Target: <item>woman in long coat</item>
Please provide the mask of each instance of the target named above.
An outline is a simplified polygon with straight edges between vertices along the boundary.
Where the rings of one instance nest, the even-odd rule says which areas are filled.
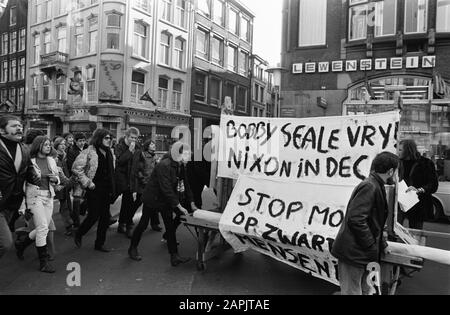
[[[405,216],[409,220],[409,228],[421,230],[428,213],[429,213],[433,206],[432,195],[438,190],[438,177],[434,163],[429,159],[420,155],[417,149],[417,146],[414,140],[402,140],[399,145],[399,154],[401,161],[399,178],[407,183],[408,187],[408,191],[412,191],[416,192],[419,198],[419,202],[403,216],[399,216],[400,221],[403,221]]]

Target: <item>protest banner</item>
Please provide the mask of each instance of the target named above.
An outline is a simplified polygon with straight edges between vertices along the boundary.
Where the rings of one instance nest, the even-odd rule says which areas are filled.
[[[218,177],[237,179],[241,175],[246,175],[286,181],[300,181],[304,180],[328,184],[332,183],[356,185],[369,174],[371,162],[376,155],[383,151],[396,152],[397,134],[400,117],[398,111],[372,115],[328,117],[297,119],[278,119],[251,117],[244,117],[224,115],[221,117],[219,150],[219,164]]]
[[[253,249],[317,277],[338,285],[337,272],[338,262],[330,253],[334,240],[345,217],[346,207],[354,188],[370,174],[371,163],[376,155],[384,151],[396,152],[399,111],[373,115],[295,119],[275,119],[228,116],[222,116],[219,146],[219,177],[239,178],[219,223],[220,231],[236,252]]]
[[[337,272],[337,260],[330,253],[331,247],[345,216],[346,207],[354,187],[346,185],[333,185],[296,182],[285,182],[241,176],[238,181],[219,223],[219,227],[223,236],[236,252],[252,249],[267,255],[312,275],[338,285]]]

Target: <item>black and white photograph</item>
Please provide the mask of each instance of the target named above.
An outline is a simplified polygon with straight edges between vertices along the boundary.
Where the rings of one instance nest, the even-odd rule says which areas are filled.
[[[293,303],[298,296],[379,295],[450,295],[450,0],[0,0],[0,296],[57,295],[161,296],[150,303],[165,305],[167,311],[203,313],[222,312],[279,312],[281,296]]]

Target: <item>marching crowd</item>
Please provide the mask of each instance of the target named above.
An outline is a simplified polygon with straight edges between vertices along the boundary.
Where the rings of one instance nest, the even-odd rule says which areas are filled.
[[[73,237],[76,247],[81,248],[84,236],[97,223],[95,250],[106,253],[110,251],[105,245],[108,227],[115,223],[110,214],[110,206],[122,195],[118,232],[130,237],[129,257],[137,262],[143,259],[137,250],[143,234],[150,224],[153,230],[163,232],[158,218],[161,214],[165,230],[162,238],[167,244],[171,265],[176,266],[189,260],[178,255],[177,228],[181,223],[180,218],[201,208],[201,194],[204,186],[209,186],[210,165],[204,162],[190,162],[191,152],[179,143],[172,143],[167,154],[159,160],[155,153],[155,142],[148,141],[141,145],[139,141],[140,131],[131,127],[113,148],[113,135],[106,129],[97,129],[89,140],[82,134],[69,134],[51,139],[36,130],[29,130],[24,136],[22,123],[17,117],[6,115],[0,117],[0,258],[14,243],[18,259],[24,259],[25,249],[34,243],[39,257],[39,271],[52,274],[56,270],[52,265],[54,250],[53,234],[56,228],[53,220],[54,200],[59,199],[61,217],[65,226],[65,235]],[[391,183],[396,176],[408,183],[408,190],[417,193],[420,201],[405,214],[399,216],[401,223],[407,217],[410,228],[422,229],[427,213],[432,206],[432,195],[438,189],[438,179],[433,162],[419,153],[414,140],[401,140],[398,145],[398,156],[388,152],[381,153],[373,160],[370,176],[355,188],[348,204],[345,217],[331,249],[331,254],[339,260],[339,277],[342,294],[363,294],[368,292],[366,267],[370,262],[379,261],[383,252],[389,252],[384,231],[387,218],[387,202],[384,185]],[[27,221],[27,229],[14,232],[15,223],[21,216]],[[142,206],[142,214],[139,224],[134,228],[133,220],[137,210]],[[83,221],[79,220],[81,215],[86,215]]]
[[[209,184],[209,165],[196,166],[194,162],[190,162],[191,152],[183,145],[179,146],[173,141],[169,148],[169,152],[159,159],[156,154],[156,146],[153,141],[139,142],[140,131],[133,127],[127,130],[124,137],[113,146],[113,135],[107,129],[97,129],[88,140],[84,134],[67,134],[50,139],[39,130],[29,130],[24,134],[22,123],[18,117],[7,115],[0,117],[0,259],[9,248],[15,247],[17,257],[23,261],[25,249],[34,244],[38,252],[40,272],[54,273],[55,269],[50,262],[54,260],[54,245],[53,234],[56,229],[53,217],[55,199],[59,201],[61,218],[65,227],[65,236],[73,236],[75,247],[81,248],[84,236],[97,224],[94,250],[106,253],[111,251],[105,246],[108,228],[116,222],[110,214],[110,206],[122,196],[117,232],[125,235],[131,240],[128,252],[131,259],[138,261],[143,260],[137,250],[144,231],[150,226],[154,231],[162,232],[159,219],[161,214],[165,230],[161,238],[167,243],[171,265],[176,266],[190,260],[178,255],[176,231],[182,215],[187,215],[201,207],[201,193],[204,186]],[[135,229],[133,220],[137,211],[142,205],[142,217]],[[26,223],[26,228],[15,230],[16,222],[21,217]]]

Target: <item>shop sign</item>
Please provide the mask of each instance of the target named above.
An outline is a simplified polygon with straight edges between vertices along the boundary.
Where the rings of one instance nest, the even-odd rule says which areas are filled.
[[[294,63],[292,69],[292,74],[315,73],[327,73],[332,72],[336,73],[343,72],[369,71],[374,70],[389,70],[416,69],[420,67],[426,69],[435,68],[436,64],[436,56],[424,56],[422,57],[416,56],[403,58],[404,57],[385,58],[354,60],[344,60],[320,62]]]

